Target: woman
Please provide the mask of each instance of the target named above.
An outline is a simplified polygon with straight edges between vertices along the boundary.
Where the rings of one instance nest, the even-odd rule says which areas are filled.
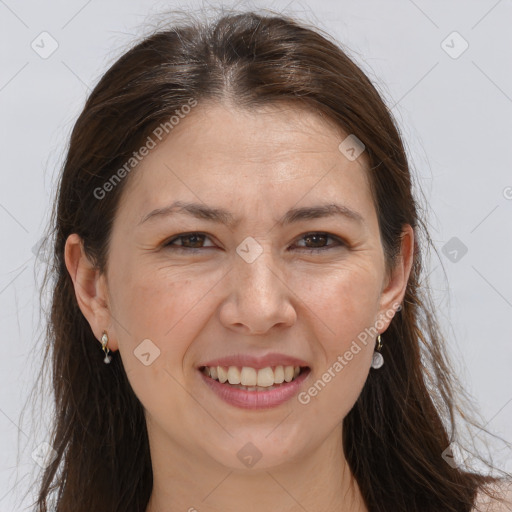
[[[210,24],[190,23],[152,35],[123,55],[94,88],[74,128],[54,214],[55,277],[48,334],[56,407],[52,444],[56,456],[45,470],[37,504],[41,512],[51,505],[57,512],[289,510],[326,511],[451,511],[510,510],[504,480],[467,471],[456,457],[454,382],[428,294],[420,284],[422,257],[431,243],[418,212],[403,144],[390,113],[368,78],[329,37],[286,17],[244,13],[224,16]]]

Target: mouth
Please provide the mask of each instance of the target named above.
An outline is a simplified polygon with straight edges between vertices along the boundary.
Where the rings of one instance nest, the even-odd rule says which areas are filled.
[[[306,366],[278,365],[273,367],[269,366],[259,369],[246,366],[241,367],[237,366],[201,366],[199,369],[207,378],[240,390],[251,392],[264,392],[279,388],[298,379],[299,376],[309,373],[310,368]]]
[[[276,407],[290,400],[298,394],[305,381],[311,373],[311,368],[307,366],[280,365],[257,368],[246,366],[215,366],[201,366],[198,373],[207,387],[217,398],[231,406],[242,409],[260,410]]]

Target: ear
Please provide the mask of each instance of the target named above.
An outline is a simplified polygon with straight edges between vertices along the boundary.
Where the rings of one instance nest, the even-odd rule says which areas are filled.
[[[106,276],[100,272],[98,268],[94,266],[85,253],[82,240],[78,234],[72,234],[66,239],[65,252],[65,264],[73,282],[78,305],[84,316],[87,320],[96,338],[100,341],[104,331],[107,331],[109,338],[108,348],[112,351],[118,350],[118,346],[111,315],[108,305],[108,298]]]
[[[387,329],[398,307],[402,303],[406,290],[413,262],[415,244],[414,229],[407,223],[402,230],[401,241],[401,249],[394,266],[386,275],[381,293],[379,312],[378,317],[385,326],[382,330],[378,329],[381,334]]]

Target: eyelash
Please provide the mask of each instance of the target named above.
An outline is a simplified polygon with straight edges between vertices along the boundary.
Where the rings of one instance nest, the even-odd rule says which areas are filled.
[[[199,232],[193,232],[189,233],[183,233],[174,237],[168,241],[164,242],[163,246],[168,249],[177,250],[181,252],[196,253],[206,249],[210,249],[215,247],[194,248],[184,247],[176,245],[171,245],[177,240],[199,235],[209,238],[207,234]],[[336,241],[338,245],[316,248],[301,247],[301,249],[311,253],[319,253],[337,247],[347,246],[340,238],[325,232],[309,232],[302,235],[298,240],[302,240],[310,236],[320,235]]]

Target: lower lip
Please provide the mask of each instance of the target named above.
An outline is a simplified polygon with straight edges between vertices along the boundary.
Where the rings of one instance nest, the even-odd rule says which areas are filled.
[[[236,407],[246,409],[265,409],[275,407],[287,401],[297,394],[304,381],[310,373],[310,368],[302,371],[298,377],[289,383],[284,383],[278,387],[268,391],[246,391],[233,387],[228,384],[224,384],[207,376],[201,371],[199,371],[204,381],[216,395],[224,401]]]

